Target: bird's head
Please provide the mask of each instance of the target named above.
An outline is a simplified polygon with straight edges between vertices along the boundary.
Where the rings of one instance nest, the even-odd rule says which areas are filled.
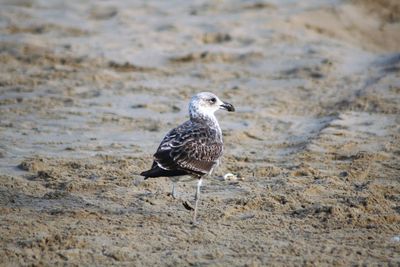
[[[214,116],[214,112],[220,109],[224,109],[230,112],[236,111],[233,105],[229,103],[220,100],[215,94],[208,92],[202,92],[193,96],[190,102],[189,107],[190,116],[195,117],[196,115],[200,115],[210,117]]]

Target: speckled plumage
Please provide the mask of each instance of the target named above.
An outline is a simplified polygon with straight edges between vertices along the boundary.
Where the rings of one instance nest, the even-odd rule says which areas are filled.
[[[214,124],[210,121],[202,120],[190,120],[171,130],[164,138],[154,155],[154,160],[152,169],[142,174],[147,177],[170,176],[184,175],[201,176],[211,173],[218,163],[219,159],[222,155],[223,151],[223,146],[222,137],[220,133],[219,126]]]
[[[190,120],[189,120],[168,132],[162,141],[154,155],[154,161],[151,169],[140,174],[146,178],[153,178],[163,176],[169,177],[173,176],[190,175],[198,177],[211,173],[218,164],[219,160],[223,153],[223,148],[222,133],[214,112],[222,107],[230,111],[234,110],[233,106],[220,100],[213,93],[204,92],[193,96],[189,105],[189,110]],[[209,102],[212,98],[216,101],[213,103]]]
[[[189,111],[190,119],[177,127],[171,130],[166,134],[153,157],[153,163],[151,169],[140,174],[146,178],[169,177],[175,178],[186,174],[199,179],[195,198],[196,202],[194,212],[193,222],[196,222],[197,203],[203,176],[211,173],[219,163],[219,160],[223,153],[223,148],[222,133],[214,112],[221,108],[230,111],[234,111],[234,107],[230,104],[222,101],[212,93],[204,92],[192,97],[189,106]],[[175,196],[175,187],[173,185],[172,196]]]

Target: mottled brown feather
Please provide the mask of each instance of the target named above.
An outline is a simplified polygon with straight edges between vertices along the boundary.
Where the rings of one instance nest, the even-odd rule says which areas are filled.
[[[188,121],[187,122],[170,131],[165,137],[154,155],[154,162],[163,169],[168,170],[182,170],[197,175],[202,175],[210,173],[214,167],[218,164],[218,159],[222,156],[223,150],[223,144],[220,134],[217,129],[211,127],[206,122],[198,121],[200,122]]]

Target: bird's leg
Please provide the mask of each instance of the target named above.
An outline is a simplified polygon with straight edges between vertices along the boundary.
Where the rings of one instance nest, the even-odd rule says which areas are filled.
[[[174,176],[172,176],[171,178],[170,176],[170,180],[172,183],[172,189],[170,194],[168,195],[172,196],[173,199],[176,199],[177,198],[176,187],[176,183],[178,180],[178,178]]]
[[[202,182],[202,178],[201,177],[198,181],[197,187],[195,195],[195,204],[193,220],[193,224],[196,224],[197,223],[196,219],[198,206],[198,203],[200,195],[200,190]]]
[[[171,195],[175,200],[177,196],[176,193],[176,183],[174,179],[172,182],[172,190]]]

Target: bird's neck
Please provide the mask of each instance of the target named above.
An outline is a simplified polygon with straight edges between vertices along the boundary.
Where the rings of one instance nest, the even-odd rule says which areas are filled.
[[[204,122],[208,124],[212,124],[218,126],[219,126],[219,124],[214,114],[212,113],[207,113],[207,114],[199,112],[195,112],[197,113],[190,113],[190,120],[200,122]]]
[[[203,123],[207,124],[208,125],[213,128],[217,129],[220,138],[222,138],[222,134],[221,129],[219,125],[218,121],[214,114],[215,113],[209,113],[205,114],[200,112],[190,112],[190,120],[194,122]]]

